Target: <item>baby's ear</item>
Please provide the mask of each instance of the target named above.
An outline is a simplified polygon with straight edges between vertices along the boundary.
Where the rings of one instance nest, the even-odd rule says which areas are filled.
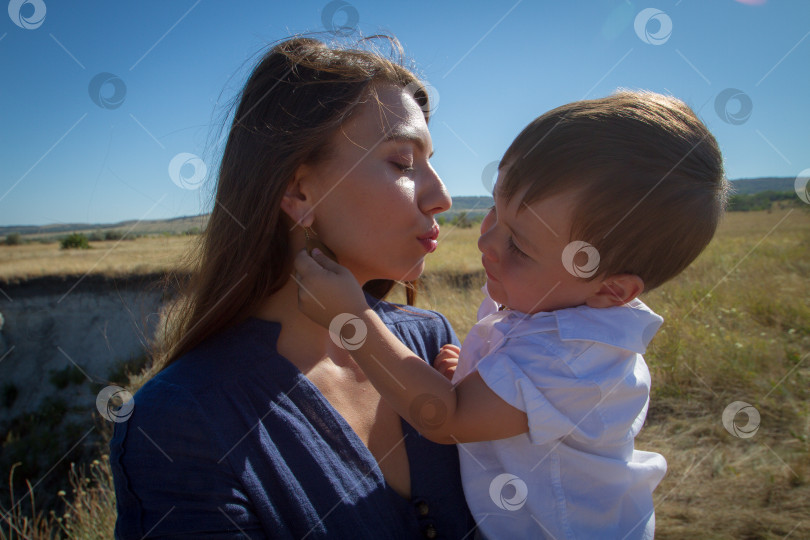
[[[601,308],[619,306],[627,303],[638,297],[644,291],[644,282],[639,276],[632,274],[617,274],[603,279],[599,290],[591,296],[587,298],[585,303],[590,307]]]

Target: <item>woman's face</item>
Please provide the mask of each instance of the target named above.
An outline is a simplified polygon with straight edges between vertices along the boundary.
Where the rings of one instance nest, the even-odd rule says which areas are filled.
[[[438,228],[433,215],[448,210],[452,203],[443,184],[428,160],[433,152],[431,138],[422,111],[413,98],[405,89],[390,84],[376,87],[379,102],[372,96],[359,106],[332,139],[329,157],[310,168],[314,177],[311,184],[314,197],[313,228],[320,238],[337,256],[339,262],[350,270],[361,284],[373,279],[414,280],[423,272],[425,255],[435,249]]]

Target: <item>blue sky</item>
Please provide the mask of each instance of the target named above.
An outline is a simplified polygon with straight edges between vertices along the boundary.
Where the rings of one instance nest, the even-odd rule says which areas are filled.
[[[158,219],[208,212],[211,180],[216,169],[218,124],[257,56],[267,44],[298,32],[322,31],[354,22],[363,35],[384,32],[398,36],[418,70],[438,94],[438,107],[430,125],[435,149],[433,164],[453,196],[486,194],[481,172],[502,154],[514,136],[533,118],[565,102],[608,95],[619,87],[648,89],[675,95],[693,107],[717,137],[725,156],[727,177],[796,176],[810,165],[810,2],[745,0],[568,1],[444,2],[299,1],[143,0],[99,1],[11,0],[0,20],[0,225],[83,222],[110,223],[128,219]],[[195,175],[203,162],[209,179],[199,184]],[[170,163],[175,160],[175,182],[169,174]]]

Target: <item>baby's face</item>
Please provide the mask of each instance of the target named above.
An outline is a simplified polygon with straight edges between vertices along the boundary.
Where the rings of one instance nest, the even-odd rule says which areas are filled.
[[[574,201],[573,194],[568,193],[552,196],[529,205],[521,204],[522,194],[517,194],[507,206],[506,201],[498,197],[496,188],[495,205],[483,220],[478,246],[482,254],[482,263],[487,275],[487,288],[493,300],[510,308],[529,314],[581,305],[600,288],[600,280],[585,281],[568,272],[563,264],[563,250],[570,242],[571,219]]]

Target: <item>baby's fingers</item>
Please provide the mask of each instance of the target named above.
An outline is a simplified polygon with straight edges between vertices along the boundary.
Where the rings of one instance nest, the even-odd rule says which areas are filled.
[[[316,247],[312,252],[311,258],[315,260],[321,267],[335,274],[339,274],[346,268],[334,261],[328,257],[321,251]]]
[[[458,361],[460,350],[457,346],[450,344],[441,347],[440,351],[436,357],[436,359],[450,359],[454,361]]]
[[[297,274],[303,277],[310,275],[313,273],[323,269],[305,250],[301,250],[294,259],[294,267]]]
[[[437,357],[434,362],[434,368],[440,371],[449,367],[455,367],[458,363],[456,359],[452,358],[445,358]]]
[[[457,361],[454,359],[438,359],[434,363],[434,368],[446,378],[452,381],[452,379],[457,367]]]

